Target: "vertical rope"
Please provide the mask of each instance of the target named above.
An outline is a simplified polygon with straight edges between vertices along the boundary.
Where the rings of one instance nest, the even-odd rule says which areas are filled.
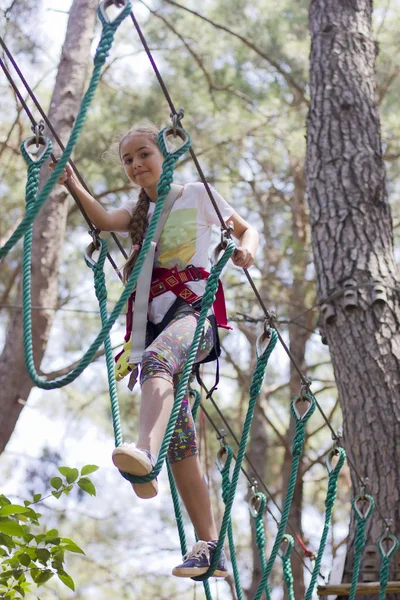
[[[292,536],[286,533],[283,538],[283,539],[288,545],[286,552],[281,555],[283,566],[283,575],[285,584],[287,590],[288,600],[295,600],[294,591],[294,580],[292,572],[291,563],[291,553],[293,549],[294,545],[294,540]]]
[[[325,501],[325,516],[324,527],[317,556],[314,567],[310,583],[305,596],[305,600],[311,600],[317,578],[319,573],[323,555],[325,550],[332,514],[333,507],[336,499],[339,473],[343,466],[346,458],[346,454],[344,448],[337,448],[337,452],[339,455],[339,459],[334,469],[331,466],[330,460],[327,461],[327,466],[329,475],[329,479],[326,498]]]
[[[365,532],[367,520],[370,518],[374,509],[374,499],[369,495],[366,494],[362,496],[357,496],[353,499],[352,504],[353,511],[356,519],[355,548],[355,554],[354,558],[353,571],[349,600],[354,600],[356,595],[356,591],[359,574],[362,553],[365,545],[366,539]],[[366,503],[366,506],[359,508],[358,503]]]
[[[303,394],[292,399],[291,404],[291,410],[295,423],[295,433],[293,441],[292,451],[293,459],[291,472],[286,496],[284,506],[278,531],[270,557],[255,596],[254,600],[259,600],[270,574],[276,558],[286,527],[293,498],[300,460],[305,439],[305,427],[309,419],[315,410],[316,406],[314,397],[310,394]],[[301,416],[297,409],[297,404],[306,400],[309,404],[308,410]]]
[[[262,493],[258,491],[250,500],[249,510],[254,522],[256,537],[256,544],[258,548],[262,571],[262,575],[266,572],[267,564],[265,553],[266,539],[264,525],[264,515],[266,508],[266,496]],[[266,580],[265,589],[267,600],[271,600],[271,592],[269,582]]]
[[[390,534],[384,534],[377,542],[379,552],[382,559],[380,573],[380,591],[379,600],[385,600],[386,595],[386,591],[389,578],[389,574],[390,562],[396,552],[399,545],[399,541],[394,535]],[[383,544],[388,542],[392,545],[388,550],[384,550]]]

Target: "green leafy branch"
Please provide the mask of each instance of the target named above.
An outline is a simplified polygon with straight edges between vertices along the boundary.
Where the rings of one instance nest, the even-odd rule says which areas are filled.
[[[61,467],[58,470],[61,476],[53,477],[50,481],[50,485],[53,489],[49,495],[43,498],[41,494],[34,494],[32,500],[25,500],[23,505],[12,503],[5,495],[0,495],[0,597],[5,599],[16,600],[24,598],[26,593],[31,591],[32,581],[39,587],[47,582],[56,575],[62,583],[74,591],[75,587],[73,579],[64,569],[65,552],[84,554],[83,550],[74,542],[70,539],[61,537],[57,529],[53,529],[34,535],[34,528],[41,526],[40,519],[42,515],[34,510],[32,506],[39,503],[52,496],[59,499],[62,494],[68,495],[74,486],[78,486],[82,491],[90,495],[96,495],[96,490],[94,484],[88,476],[99,469],[94,465],[85,465],[80,472],[77,468]]]

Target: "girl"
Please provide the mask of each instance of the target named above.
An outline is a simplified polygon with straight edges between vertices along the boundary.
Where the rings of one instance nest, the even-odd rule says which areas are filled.
[[[141,362],[141,383],[142,397],[139,420],[139,438],[137,444],[123,444],[114,450],[112,459],[116,467],[122,471],[136,475],[148,474],[155,464],[173,405],[174,394],[191,345],[199,314],[195,307],[183,301],[169,322],[144,352]],[[82,187],[69,165],[60,179],[59,184],[68,184],[78,197],[91,221],[100,231],[129,232],[132,242],[132,251],[124,268],[124,279],[128,278],[134,265],[157,199],[157,185],[162,171],[163,157],[157,142],[158,129],[150,123],[144,122],[130,129],[122,138],[119,145],[119,156],[128,179],[141,189],[135,207],[124,206],[113,211],[107,211]],[[218,536],[206,483],[203,476],[197,450],[195,429],[187,396],[182,404],[168,452],[168,458],[178,490],[193,524],[199,540],[172,573],[180,577],[194,577],[205,573],[212,562]],[[219,225],[219,220],[202,183],[192,183],[181,187],[158,243],[155,262],[156,268],[185,270],[190,265],[203,269],[207,267],[212,225]],[[232,223],[234,236],[240,241],[232,257],[234,264],[247,269],[253,264],[258,242],[258,233],[229,206],[214,189],[213,194],[223,219]],[[173,291],[167,291],[152,299],[149,305],[148,319],[151,325],[159,326],[165,316],[177,299]],[[213,328],[207,318],[195,362],[202,362],[214,347]],[[135,493],[141,498],[149,498],[158,494],[157,479],[143,484],[132,484]],[[201,298],[205,288],[205,280],[194,280],[184,285]],[[223,552],[214,576],[227,577],[226,559]]]

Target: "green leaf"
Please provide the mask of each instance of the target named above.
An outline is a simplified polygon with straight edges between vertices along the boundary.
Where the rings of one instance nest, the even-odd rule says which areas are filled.
[[[45,571],[41,571],[41,572],[34,580],[37,585],[38,586],[42,585],[51,579],[54,575],[53,571],[47,570],[43,570]]]
[[[0,510],[0,517],[7,517],[9,516],[28,512],[27,508],[20,505],[8,504],[10,505],[3,506]]]
[[[50,479],[50,485],[54,488],[58,490],[63,484],[62,479],[59,477],[54,477]]]
[[[15,586],[14,590],[15,589],[22,597],[25,597],[25,593],[24,589],[20,586]]]
[[[10,501],[5,495],[1,494],[0,494],[0,506],[2,506],[7,505],[12,503]]]
[[[73,591],[75,591],[75,588],[73,579],[63,570],[59,570],[58,572],[58,576],[61,581],[68,587]]]
[[[43,541],[44,541],[46,536],[44,534],[40,534],[36,536],[36,543],[39,544]]]
[[[23,537],[24,536],[24,532],[23,528],[19,524],[14,521],[8,520],[10,521],[6,521],[0,522],[0,532],[7,534],[11,536]]]
[[[36,503],[40,501],[42,497],[42,494],[36,493],[38,494],[34,494],[33,498],[33,502]]]
[[[85,465],[81,470],[81,474],[82,476],[87,475],[96,471],[100,468],[99,467],[95,465]]]
[[[59,533],[57,529],[52,529],[47,532],[46,533],[44,537],[45,540],[53,539],[54,538],[59,537]]]
[[[26,553],[23,553],[19,558],[20,562],[23,566],[28,567],[31,561],[31,560],[30,556]]]
[[[58,499],[59,499],[63,492],[61,491],[51,491],[52,495]]]
[[[84,477],[80,479],[79,479],[77,483],[80,488],[87,493],[94,496],[96,495],[96,491],[95,487],[89,478]]]
[[[0,533],[0,545],[5,546],[10,549],[14,548],[15,546],[15,544],[11,537],[7,536],[9,535],[4,535]],[[27,535],[25,538],[26,539]]]
[[[23,597],[25,597],[25,592],[21,586],[15,586],[15,591],[16,591]]]
[[[19,577],[20,577],[23,572],[23,570],[19,568],[15,568],[14,570],[13,568],[13,576],[17,581]]]
[[[73,487],[72,483],[71,485],[68,485],[70,486],[64,488],[63,491],[64,494],[67,495],[72,491]]]
[[[61,542],[64,549],[72,552],[79,553],[84,555],[85,554],[83,550],[74,542],[68,538],[61,538]]]
[[[44,564],[46,564],[50,557],[50,551],[45,548],[38,548],[36,551],[37,558]]]
[[[79,474],[79,473],[78,469],[74,468],[73,469],[66,467],[61,467],[58,469],[61,474],[66,477],[68,483],[73,483],[78,478]]]

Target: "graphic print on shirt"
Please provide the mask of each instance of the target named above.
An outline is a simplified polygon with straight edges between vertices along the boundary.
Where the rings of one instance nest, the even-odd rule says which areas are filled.
[[[197,225],[197,212],[196,208],[184,208],[174,210],[169,216],[160,239],[155,266],[166,268],[171,268],[177,266],[179,270],[183,269],[189,264],[196,251]]]

